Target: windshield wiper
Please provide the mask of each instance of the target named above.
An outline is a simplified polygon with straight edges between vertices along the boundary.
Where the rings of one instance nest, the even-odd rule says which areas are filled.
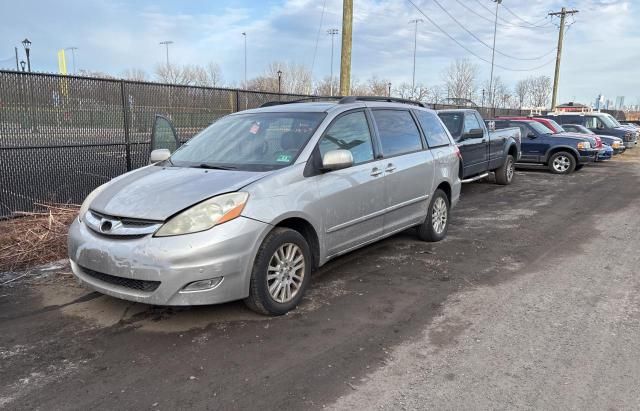
[[[212,164],[203,163],[197,166],[192,166],[195,168],[213,169],[222,170],[232,170],[237,169],[237,167],[231,166],[216,165]]]

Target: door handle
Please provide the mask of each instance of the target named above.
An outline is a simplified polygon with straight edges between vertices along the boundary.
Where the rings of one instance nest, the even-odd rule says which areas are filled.
[[[377,168],[378,167],[374,167],[371,171],[370,175],[374,177],[376,177],[382,174],[383,172],[382,170]]]
[[[396,167],[391,163],[389,163],[386,168],[385,171],[387,172],[391,172],[395,171]]]

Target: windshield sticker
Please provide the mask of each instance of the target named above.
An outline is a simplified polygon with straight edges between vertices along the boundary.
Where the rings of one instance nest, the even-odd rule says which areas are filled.
[[[288,154],[281,154],[277,157],[276,161],[279,162],[288,163],[292,160],[292,156]]]
[[[249,131],[250,133],[255,135],[256,134],[258,133],[260,129],[260,125],[258,122],[254,122],[251,127]]]

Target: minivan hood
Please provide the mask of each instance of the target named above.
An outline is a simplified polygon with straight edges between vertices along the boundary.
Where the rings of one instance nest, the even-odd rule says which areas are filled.
[[[270,172],[257,172],[226,170],[214,170],[195,168],[149,166],[124,175],[107,184],[90,205],[91,209],[110,216],[135,218],[139,219],[163,221],[178,212],[215,195],[236,191],[249,184],[261,178]]]

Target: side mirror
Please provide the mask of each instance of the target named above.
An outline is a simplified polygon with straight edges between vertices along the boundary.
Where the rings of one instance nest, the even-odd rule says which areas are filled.
[[[475,128],[477,129],[472,129],[468,131],[469,132],[463,134],[463,139],[471,139],[480,138],[484,137],[484,133],[483,129],[479,128]]]
[[[336,150],[332,150],[325,153],[322,160],[322,166],[325,171],[332,171],[347,168],[352,166],[354,161],[352,154],[349,150],[340,149]]]
[[[530,132],[527,134],[527,138],[532,139],[538,138],[537,137],[534,133]]]
[[[152,164],[166,160],[170,157],[171,153],[168,149],[155,149],[157,150],[153,150],[150,154],[150,164]]]

